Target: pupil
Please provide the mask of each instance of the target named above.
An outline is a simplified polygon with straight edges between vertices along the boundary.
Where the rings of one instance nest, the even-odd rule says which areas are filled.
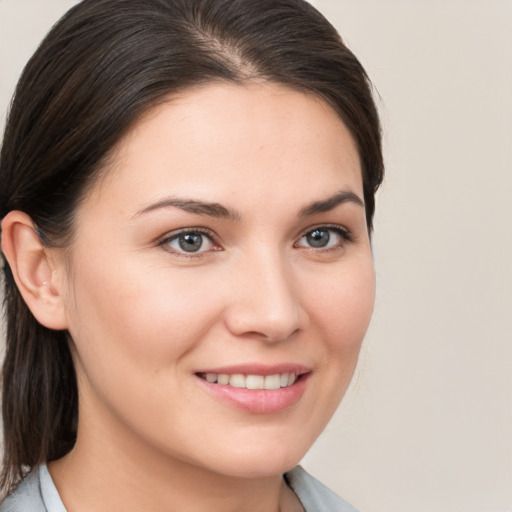
[[[203,240],[202,239],[202,235],[190,233],[182,235],[179,239],[179,245],[181,249],[187,252],[196,252],[201,248]]]
[[[306,235],[307,241],[310,246],[315,247],[324,247],[328,244],[330,237],[329,232],[324,230],[315,230],[310,233]]]

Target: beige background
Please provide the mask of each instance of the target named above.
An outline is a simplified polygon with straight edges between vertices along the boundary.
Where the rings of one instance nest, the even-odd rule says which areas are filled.
[[[365,66],[378,88],[386,137],[387,181],[379,196],[374,246],[378,279],[376,311],[353,386],[333,421],[303,462],[306,468],[365,512],[512,512],[512,137],[512,0],[317,0],[313,3],[333,21]],[[0,116],[3,120],[18,74],[48,28],[73,0],[0,0]]]

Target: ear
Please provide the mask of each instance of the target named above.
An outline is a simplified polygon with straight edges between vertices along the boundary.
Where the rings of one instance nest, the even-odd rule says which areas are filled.
[[[2,250],[8,262],[17,286],[24,300],[34,316],[43,325],[51,329],[62,330],[68,327],[63,298],[64,272],[63,263],[56,264],[52,256],[53,249],[45,248],[41,242],[31,219],[28,215],[20,211],[12,211],[2,220]]]

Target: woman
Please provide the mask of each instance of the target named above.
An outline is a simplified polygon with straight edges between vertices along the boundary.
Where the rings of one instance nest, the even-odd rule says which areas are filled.
[[[80,510],[281,511],[355,510],[296,466],[331,417],[349,384],[373,307],[374,277],[370,241],[375,194],[383,175],[379,122],[366,73],[328,22],[303,0],[85,0],[75,7],[53,28],[25,69],[14,98],[1,153],[2,188],[0,197],[7,319],[7,347],[3,378],[3,411],[5,434],[3,486],[12,492],[0,510]]]

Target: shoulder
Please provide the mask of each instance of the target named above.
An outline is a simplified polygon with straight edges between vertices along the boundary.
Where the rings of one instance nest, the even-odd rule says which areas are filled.
[[[285,479],[302,503],[307,512],[358,512],[355,508],[337,495],[320,482],[310,475],[302,468],[302,467],[298,466],[284,475]]]
[[[15,491],[4,500],[0,505],[0,512],[47,512],[41,492],[39,473],[38,469],[35,469],[25,477],[23,481],[19,483]]]

